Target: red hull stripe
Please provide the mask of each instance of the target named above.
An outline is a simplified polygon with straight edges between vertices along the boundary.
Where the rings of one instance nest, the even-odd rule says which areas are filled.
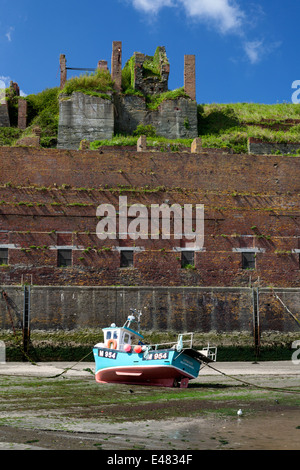
[[[127,366],[122,367],[115,367],[102,369],[96,372],[95,376],[97,382],[102,383],[118,382],[121,383],[138,383],[157,384],[161,383],[163,384],[171,382],[173,383],[174,379],[178,379],[185,378],[194,379],[195,377],[181,370],[171,366],[137,366],[133,367]]]

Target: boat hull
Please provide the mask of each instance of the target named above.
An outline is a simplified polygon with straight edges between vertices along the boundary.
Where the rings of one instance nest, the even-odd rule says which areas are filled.
[[[201,366],[201,361],[197,358],[185,353],[185,351],[179,352],[172,350],[166,350],[152,351],[147,354],[141,353],[127,353],[123,351],[113,350],[105,348],[95,347],[93,351],[96,365],[95,378],[97,383],[116,383],[173,387],[173,386],[188,387],[188,381],[197,377]]]

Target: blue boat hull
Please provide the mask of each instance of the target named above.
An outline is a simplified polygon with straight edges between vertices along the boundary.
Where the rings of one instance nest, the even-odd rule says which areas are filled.
[[[146,353],[143,352],[139,353],[132,352],[128,353],[124,351],[110,349],[103,347],[95,347],[93,350],[96,367],[95,370],[95,378],[98,383],[118,383],[163,386],[170,387],[179,385],[182,387],[188,387],[188,381],[197,377],[202,363],[200,354],[193,350],[183,350],[179,352],[174,349],[157,350],[153,350]]]

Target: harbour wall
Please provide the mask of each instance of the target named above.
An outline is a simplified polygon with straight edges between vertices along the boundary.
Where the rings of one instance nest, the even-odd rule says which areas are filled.
[[[22,321],[24,308],[24,289],[28,289],[30,294],[29,322],[31,330],[70,330],[105,327],[114,322],[118,325],[123,325],[132,307],[142,311],[141,328],[145,331],[204,332],[228,333],[242,331],[255,335],[270,331],[286,333],[299,331],[299,325],[275,297],[272,289],[268,288],[174,287],[110,287],[46,286],[1,286],[16,308],[10,308],[11,315],[9,315],[6,302],[0,298],[0,329],[8,329],[12,328],[11,319],[16,326],[18,319]],[[296,317],[300,306],[299,298],[300,288],[278,288],[275,293]]]

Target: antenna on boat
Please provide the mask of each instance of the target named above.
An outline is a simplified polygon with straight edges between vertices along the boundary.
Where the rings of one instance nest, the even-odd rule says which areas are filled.
[[[138,329],[138,333],[140,330],[140,318],[142,314],[143,313],[139,310],[135,310],[137,309],[130,308],[131,313],[136,315],[137,317]],[[127,320],[128,324],[127,326],[129,327],[131,322],[135,321],[136,319],[134,315],[129,315]]]

